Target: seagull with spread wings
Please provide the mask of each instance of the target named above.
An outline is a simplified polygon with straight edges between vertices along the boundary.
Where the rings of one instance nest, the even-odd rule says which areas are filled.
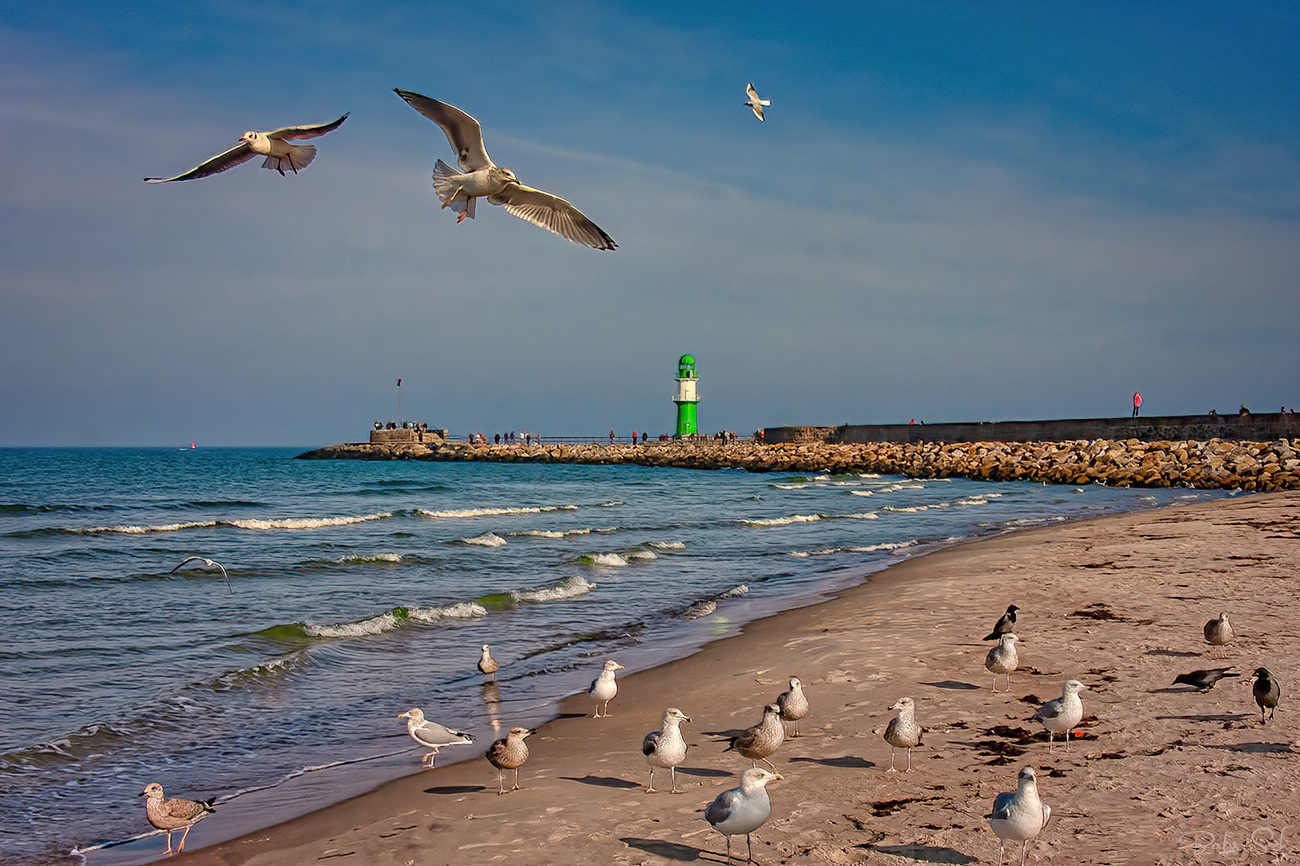
[[[213,157],[187,172],[171,178],[146,177],[145,182],[160,183],[198,179],[219,173],[248,161],[259,155],[266,157],[262,167],[276,170],[284,177],[287,169],[295,173],[307,167],[316,156],[316,147],[311,145],[295,145],[290,141],[319,137],[337,129],[350,115],[346,114],[331,123],[315,126],[300,126],[284,128],[270,132],[247,131],[241,136],[240,143],[228,150]]]
[[[513,172],[492,162],[486,151],[479,122],[473,117],[456,107],[417,93],[395,88],[395,92],[418,112],[440,126],[457,156],[457,161],[462,171],[458,172],[438,159],[432,181],[443,208],[449,207],[458,213],[458,222],[474,217],[477,197],[486,197],[490,203],[504,206],[509,213],[579,244],[600,250],[614,250],[618,245],[609,235],[569,202],[550,193],[521,184]]]
[[[760,98],[752,82],[746,85],[746,92],[750,99],[743,104],[750,106],[759,121],[765,121],[764,110],[764,106],[770,106],[770,100]]]

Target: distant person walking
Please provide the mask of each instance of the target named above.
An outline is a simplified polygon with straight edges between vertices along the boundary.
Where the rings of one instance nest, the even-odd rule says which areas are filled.
[[[1133,396],[1133,406],[1132,417],[1138,417],[1142,404],[1142,397],[1139,392],[1135,392]]]

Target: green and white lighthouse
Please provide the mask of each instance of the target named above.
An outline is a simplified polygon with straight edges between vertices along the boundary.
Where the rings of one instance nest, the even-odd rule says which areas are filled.
[[[676,395],[673,401],[677,406],[677,422],[675,438],[694,435],[698,432],[697,415],[697,405],[699,398],[697,391],[698,378],[696,374],[694,358],[690,355],[683,355],[679,360]]]

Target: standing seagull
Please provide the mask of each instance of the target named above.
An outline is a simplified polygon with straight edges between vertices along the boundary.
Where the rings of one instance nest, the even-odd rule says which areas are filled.
[[[1012,604],[1007,607],[1004,614],[999,618],[990,634],[983,638],[983,640],[998,640],[1002,635],[1014,632],[1017,620],[1017,612],[1019,609],[1016,605]]]
[[[614,660],[606,660],[602,672],[592,682],[588,690],[589,695],[593,698],[596,704],[596,710],[593,715],[594,718],[609,718],[608,703],[617,695],[617,684],[614,672],[625,668]],[[600,711],[603,702],[604,713]]]
[[[1264,710],[1269,709],[1269,719],[1273,718],[1276,707],[1280,699],[1280,686],[1267,668],[1261,667],[1254,672],[1254,682],[1252,686],[1252,694],[1261,711],[1261,725],[1265,725]]]
[[[705,809],[705,819],[726,838],[727,850],[727,863],[731,861],[730,848],[732,835],[746,835],[749,862],[753,863],[751,834],[770,817],[771,807],[766,787],[769,781],[784,779],[780,774],[753,766],[742,774],[740,786],[725,791],[717,796]]]
[[[162,786],[156,782],[152,782],[139,795],[146,797],[146,817],[150,824],[158,829],[166,831],[167,843],[167,854],[171,855],[171,832],[176,829],[185,828],[176,852],[181,853],[191,826],[216,809],[212,800],[196,801],[179,798],[165,798]]]
[[[433,750],[422,757],[422,764],[431,767],[436,766],[436,758],[441,747],[452,745],[469,745],[475,740],[473,735],[451,729],[426,719],[422,710],[415,707],[396,717],[408,719],[407,726],[409,735],[420,745]]]
[[[777,697],[776,703],[781,712],[781,718],[785,721],[796,723],[792,728],[792,732],[787,735],[794,738],[799,736],[797,722],[806,716],[809,711],[809,704],[803,692],[800,678],[791,676],[789,680],[789,689]]]
[[[316,147],[311,145],[297,145],[288,143],[293,140],[319,137],[337,129],[350,115],[346,114],[336,120],[325,125],[288,127],[270,132],[247,131],[241,136],[239,144],[197,166],[186,173],[170,178],[145,177],[145,182],[158,183],[193,180],[219,173],[261,155],[266,157],[262,167],[276,170],[284,177],[286,168],[296,173],[310,164],[316,156]]]
[[[195,556],[191,556],[184,560],[173,568],[168,574],[174,573],[190,562],[199,562],[209,569],[214,568],[219,570],[228,586],[229,591],[233,596],[233,588],[231,585],[226,571],[222,565],[212,560],[203,557]]]
[[[1083,707],[1079,692],[1088,688],[1078,680],[1072,679],[1064,682],[1062,697],[1050,701],[1040,707],[1034,715],[1034,719],[1041,722],[1049,733],[1049,753],[1053,750],[1054,733],[1064,733],[1067,753],[1070,747],[1070,736],[1072,729],[1078,725],[1083,716]]]
[[[676,707],[670,707],[664,713],[661,731],[647,733],[643,741],[642,750],[650,767],[650,778],[646,793],[656,792],[653,786],[654,768],[659,767],[666,767],[670,769],[671,785],[670,793],[680,793],[675,781],[675,767],[685,761],[687,747],[680,730],[680,723],[692,720]]]
[[[1233,629],[1225,612],[1221,612],[1218,618],[1209,620],[1204,626],[1203,631],[1205,641],[1213,647],[1222,647],[1230,643],[1235,637]]]
[[[499,770],[499,794],[508,793],[504,787],[504,771],[511,768],[514,772],[514,783],[510,791],[519,790],[518,770],[528,759],[529,751],[524,739],[535,732],[521,727],[514,727],[509,730],[507,737],[494,741],[485,754],[486,759]]]
[[[1005,674],[1007,678],[1007,692],[1011,692],[1010,679],[1010,674],[1018,668],[1018,656],[1014,643],[1020,639],[1013,633],[1005,633],[999,639],[999,644],[991,649],[986,656],[985,665],[988,670],[993,673],[993,691],[997,692],[996,685],[997,674]]]
[[[890,721],[884,733],[884,738],[891,746],[891,766],[887,772],[896,772],[895,763],[895,748],[907,748],[906,772],[911,772],[910,754],[913,747],[921,744],[922,729],[916,722],[914,716],[915,701],[910,697],[903,697],[888,708],[897,712],[896,717]]]
[[[495,676],[499,668],[499,663],[491,656],[489,645],[484,644],[482,647],[481,655],[477,665],[479,671],[487,678],[491,681],[495,683]]]
[[[774,772],[776,767],[767,759],[784,743],[785,735],[783,724],[780,718],[780,710],[776,704],[767,704],[764,709],[763,717],[757,725],[751,727],[732,739],[726,751],[734,750],[752,761],[755,767],[760,760],[767,762]]]
[[[771,104],[770,100],[761,99],[752,82],[746,84],[746,92],[750,99],[743,104],[750,106],[757,118],[761,121],[765,121],[763,108]]]
[[[618,243],[570,203],[550,193],[521,184],[511,170],[494,164],[486,152],[479,121],[456,107],[417,93],[395,88],[395,92],[417,111],[440,126],[446,135],[463,173],[454,170],[439,159],[432,179],[443,208],[450,207],[459,214],[457,222],[475,217],[475,200],[486,195],[490,203],[504,206],[507,212],[577,243],[599,250],[614,250]]]
[[[988,818],[991,828],[1000,839],[998,866],[1003,862],[1005,840],[1022,842],[1021,866],[1023,866],[1028,841],[1036,837],[1050,820],[1051,808],[1040,800],[1037,789],[1035,772],[1030,766],[1019,771],[1017,790],[1013,793],[1001,793],[995,799],[992,811]]]

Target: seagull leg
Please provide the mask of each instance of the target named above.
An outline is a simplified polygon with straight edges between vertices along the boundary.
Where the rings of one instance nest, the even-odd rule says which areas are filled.
[[[187,825],[184,830],[180,841],[177,848],[177,854],[182,853],[185,842],[192,825]]]
[[[774,765],[771,761],[766,759],[761,760],[768,765],[774,773],[777,771]]]
[[[747,845],[747,861],[752,864],[755,862],[752,853],[752,842],[751,835],[747,833],[746,835]]]
[[[897,772],[895,765],[896,750],[891,746],[891,765],[887,772]]]
[[[653,787],[654,766],[651,766],[650,771],[650,777],[648,785],[645,793],[653,793],[657,791]]]
[[[519,784],[519,770],[517,766],[514,771],[514,782],[510,790],[512,791],[521,789],[521,786]]]

